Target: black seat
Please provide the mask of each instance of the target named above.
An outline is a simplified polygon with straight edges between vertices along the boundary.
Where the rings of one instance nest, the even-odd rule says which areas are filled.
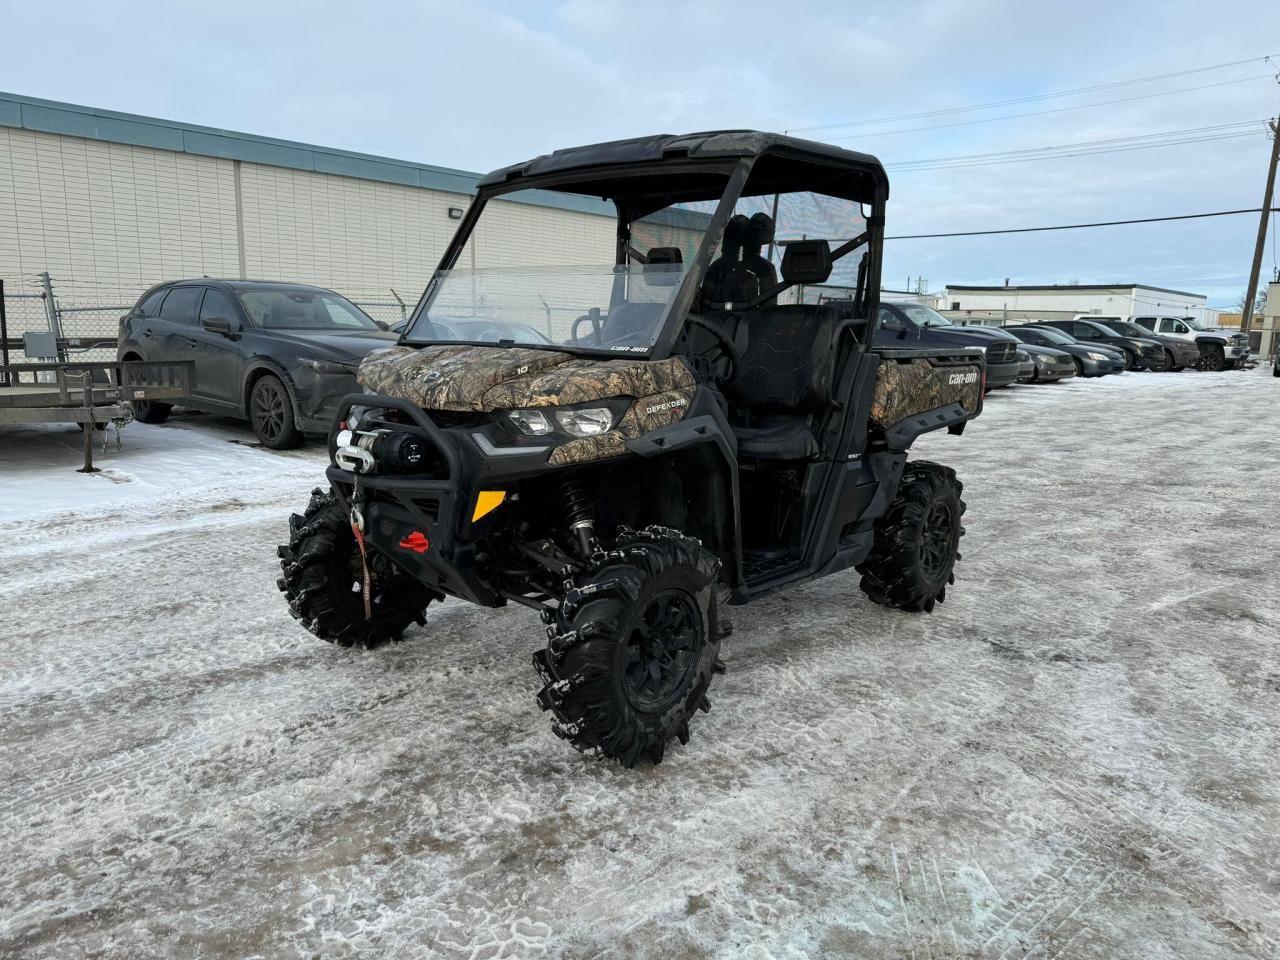
[[[788,460],[807,460],[815,458],[820,452],[819,446],[804,418],[784,415],[765,415],[753,426],[733,426],[740,456],[753,459]]]
[[[736,405],[746,408],[751,420],[745,425],[734,427],[741,456],[762,459],[811,459],[821,452],[810,426],[810,418],[830,409],[833,370],[839,331],[846,323],[847,305],[833,304],[817,305],[795,304],[760,308],[749,313],[742,320],[745,346],[739,359],[738,370],[727,392]]]
[[[745,232],[742,259],[742,265],[756,277],[759,291],[765,291],[777,285],[778,279],[776,268],[761,251],[774,240],[775,226],[774,220],[767,214],[759,212],[751,217]],[[762,302],[762,306],[773,306],[776,302],[776,296]]]
[[[743,248],[751,223],[745,215],[736,214],[729,220],[724,232],[721,256],[708,267],[701,289],[702,312],[723,311],[726,303],[740,304],[749,301],[759,293],[759,281],[756,275],[742,263]]]

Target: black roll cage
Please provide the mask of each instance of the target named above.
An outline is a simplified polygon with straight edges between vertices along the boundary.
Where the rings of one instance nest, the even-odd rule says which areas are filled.
[[[784,153],[779,150],[765,151],[752,155],[716,160],[665,159],[585,166],[533,176],[514,176],[499,184],[480,187],[465,212],[436,269],[418,301],[401,336],[402,344],[434,298],[441,274],[454,268],[488,201],[516,191],[562,187],[574,184],[654,175],[703,174],[727,175],[728,179],[693,260],[688,269],[648,358],[654,360],[667,359],[681,334],[726,227],[758,161]],[[833,262],[865,243],[868,247],[858,268],[859,295],[854,304],[855,316],[869,320],[855,335],[864,346],[870,343],[878,307],[882,264],[887,183],[881,180],[875,186],[865,232],[831,250]],[[630,223],[653,211],[615,199],[618,212],[615,264],[624,265],[631,254]],[[806,154],[804,161],[835,170],[852,168],[830,158]],[[784,282],[761,296],[774,295],[792,285]],[[774,182],[769,193],[784,192],[785,183]],[[754,304],[741,304],[747,310]]]

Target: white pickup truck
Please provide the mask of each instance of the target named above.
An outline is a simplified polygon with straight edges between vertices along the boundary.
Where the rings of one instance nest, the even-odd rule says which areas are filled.
[[[1249,356],[1248,338],[1239,332],[1225,329],[1204,327],[1192,318],[1148,315],[1131,317],[1132,322],[1157,334],[1191,341],[1197,344],[1201,355],[1200,368],[1213,371],[1229,369],[1247,360]]]

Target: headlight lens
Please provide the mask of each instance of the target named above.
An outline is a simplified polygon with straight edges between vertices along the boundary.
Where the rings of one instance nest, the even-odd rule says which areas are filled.
[[[1108,355],[1094,352],[1090,352],[1086,355],[1091,359],[1097,361],[1103,361],[1111,359]]]
[[[613,417],[612,411],[606,407],[559,410],[555,411],[555,418],[561,429],[572,436],[583,437],[599,435],[609,430],[612,425]]]
[[[301,358],[299,362],[304,366],[323,374],[352,374],[356,372],[356,366],[333,361],[313,358]]]
[[[553,428],[551,423],[543,411],[535,409],[517,409],[508,412],[507,416],[523,434],[534,437],[543,436],[552,432]]]

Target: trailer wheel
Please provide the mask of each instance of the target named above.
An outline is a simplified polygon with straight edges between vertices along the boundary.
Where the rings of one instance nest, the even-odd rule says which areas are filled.
[[[875,603],[904,610],[932,612],[936,603],[945,601],[946,587],[954,582],[953,565],[961,558],[958,551],[959,539],[965,532],[961,520],[967,506],[961,498],[963,487],[951,468],[927,461],[912,461],[905,466],[897,495],[884,515],[876,521],[873,547],[869,557],[856,568],[863,575],[859,586]]]
[[[412,623],[423,625],[428,604],[443,597],[402,572],[381,554],[370,552],[369,559],[372,575],[372,618],[365,618],[362,589],[363,571],[349,516],[333,495],[316,489],[304,514],[290,516],[290,542],[277,548],[283,574],[276,583],[286,597],[291,615],[316,637],[339,646],[372,648],[400,640],[405,629]]]
[[[609,757],[629,768],[642,761],[660,763],[671,740],[689,741],[689,724],[697,711],[711,708],[706,695],[714,673],[724,671],[718,657],[722,630],[718,621],[715,582],[720,562],[697,541],[671,529],[653,526],[639,532],[621,529],[613,550],[590,569],[576,575],[557,611],[543,618],[549,621],[547,649],[535,652],[533,661],[544,682],[537,704],[553,713],[553,731],[580,751]]]

